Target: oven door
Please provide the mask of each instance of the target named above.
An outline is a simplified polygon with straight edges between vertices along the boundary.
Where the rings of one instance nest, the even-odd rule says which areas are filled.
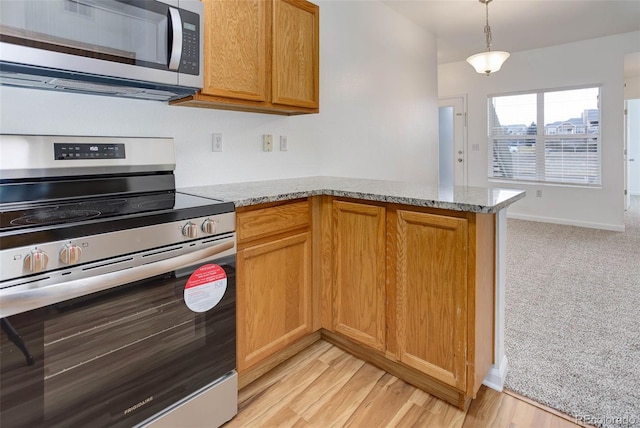
[[[0,427],[67,427],[74,426],[109,427],[132,426],[153,416],[205,387],[236,368],[236,333],[235,248],[232,254],[224,253],[217,257],[194,262],[188,266],[86,295],[2,318],[2,331],[0,335]]]

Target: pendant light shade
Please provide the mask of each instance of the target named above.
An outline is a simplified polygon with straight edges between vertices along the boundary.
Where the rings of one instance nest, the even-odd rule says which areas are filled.
[[[493,0],[478,0],[486,6],[486,24],[484,30],[486,38],[486,51],[468,57],[466,61],[472,66],[473,66],[476,72],[489,76],[491,73],[499,70],[504,62],[509,58],[510,54],[504,51],[491,51],[491,44],[492,38],[491,29],[489,23],[489,13],[488,4]]]
[[[488,51],[469,56],[466,61],[479,73],[484,73],[488,75],[499,70],[504,62],[510,57],[510,53],[503,51]]]

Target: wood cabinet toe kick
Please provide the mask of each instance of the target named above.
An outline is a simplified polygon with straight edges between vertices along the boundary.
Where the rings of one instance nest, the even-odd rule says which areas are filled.
[[[334,345],[367,362],[428,393],[462,410],[467,410],[473,398],[468,396],[463,392],[454,388],[427,375],[420,371],[399,362],[385,354],[374,351],[351,340],[341,335],[323,329],[321,332],[321,338]]]

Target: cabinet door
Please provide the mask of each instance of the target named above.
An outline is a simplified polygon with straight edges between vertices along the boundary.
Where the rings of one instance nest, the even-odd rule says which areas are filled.
[[[242,372],[312,331],[311,308],[311,237],[309,232],[304,232],[246,248],[237,253],[238,359],[238,372]]]
[[[332,309],[334,330],[361,343],[382,351],[385,347],[385,208],[377,206],[339,201],[334,201],[333,207],[334,223],[334,269]]]
[[[466,379],[465,363],[466,359],[467,263],[467,219],[400,210],[397,214],[396,242],[397,246],[394,257],[396,262],[397,336],[398,357],[402,362],[460,390],[464,390]]]
[[[204,0],[205,13],[204,64],[204,86],[201,93],[207,95],[218,96],[257,101],[267,101],[267,37],[269,26],[269,3],[263,0],[222,1],[217,0]]]
[[[274,0],[273,7],[273,36],[272,79],[272,103],[312,108],[317,108],[319,104],[319,7],[304,0]]]

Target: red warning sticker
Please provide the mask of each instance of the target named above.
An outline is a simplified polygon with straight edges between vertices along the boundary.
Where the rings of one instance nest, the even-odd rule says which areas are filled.
[[[187,281],[184,290],[184,299],[188,308],[195,312],[205,312],[213,308],[220,302],[226,291],[227,283],[227,274],[221,266],[213,264],[208,264],[200,267],[194,271]]]

